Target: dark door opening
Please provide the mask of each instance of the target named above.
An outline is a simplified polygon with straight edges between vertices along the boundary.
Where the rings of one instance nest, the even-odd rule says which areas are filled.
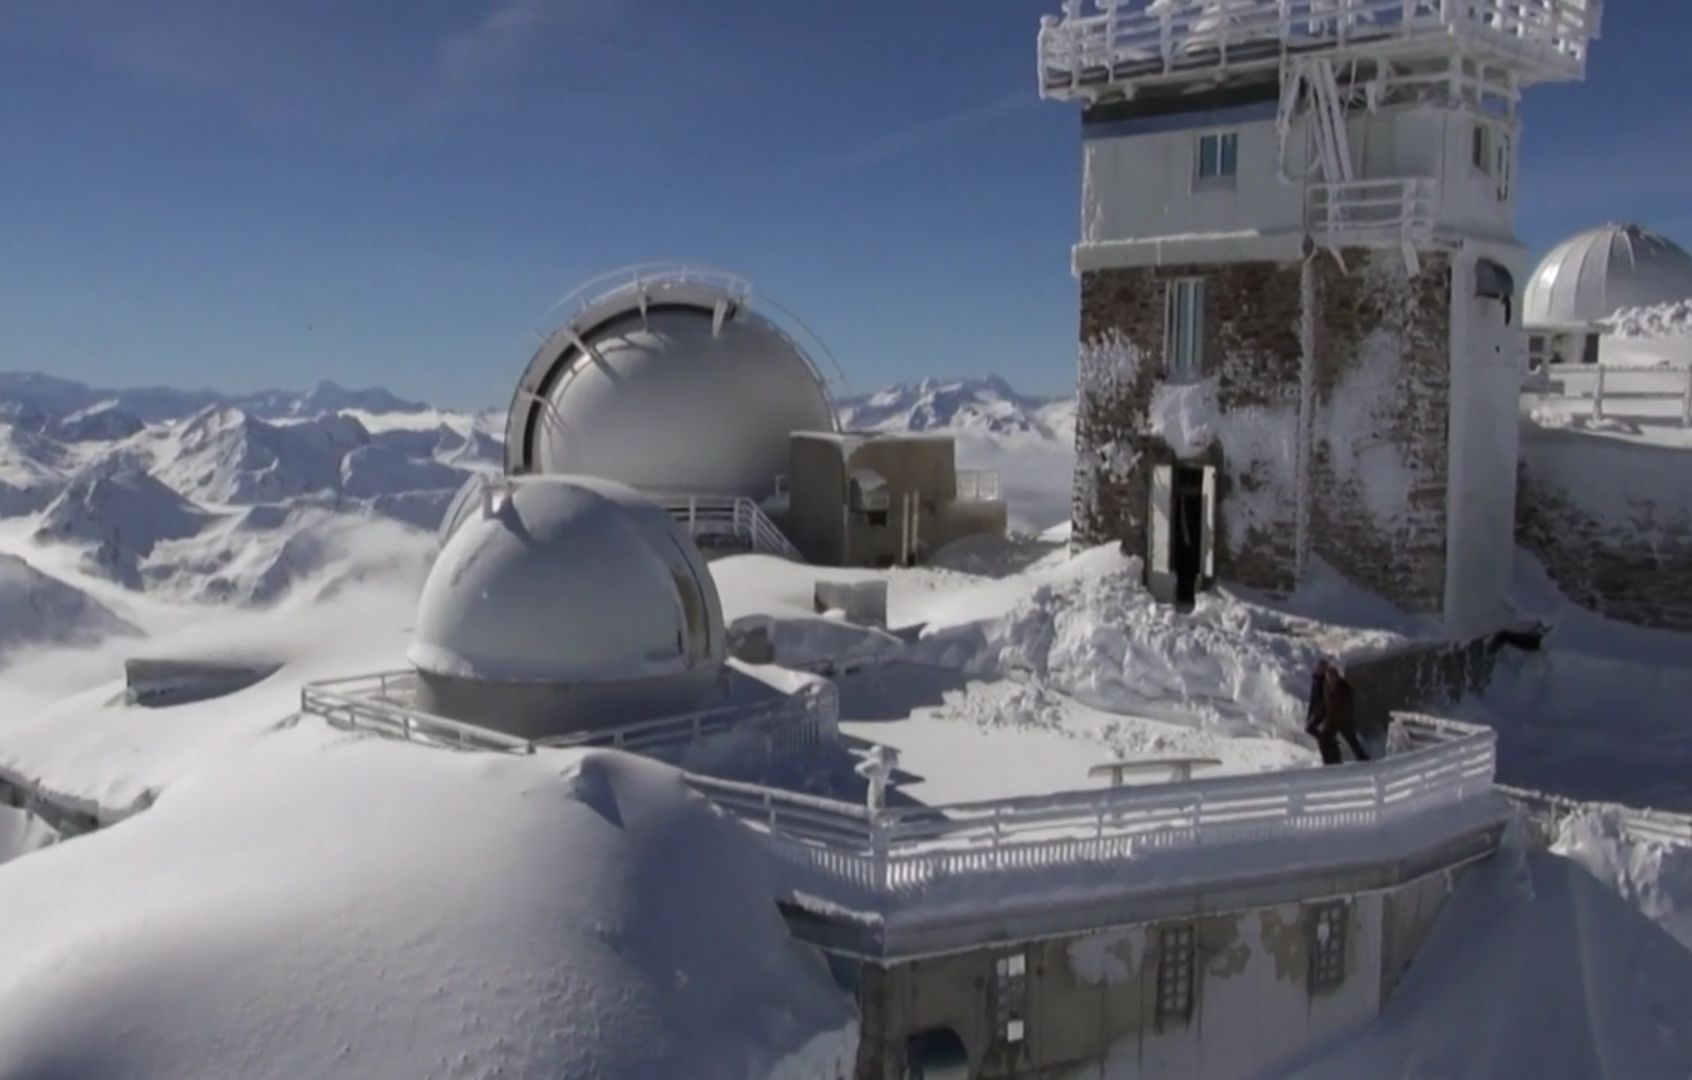
[[[1175,468],[1173,477],[1170,564],[1175,580],[1175,603],[1189,607],[1195,602],[1205,570],[1204,545],[1206,521],[1206,503],[1203,467],[1181,466]]]

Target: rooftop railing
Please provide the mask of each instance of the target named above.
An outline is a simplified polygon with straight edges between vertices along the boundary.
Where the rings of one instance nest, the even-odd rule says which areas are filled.
[[[1599,34],[1598,0],[1179,0],[1149,9],[1142,0],[1067,0],[1064,15],[1043,19],[1038,48],[1041,94],[1049,98],[1093,97],[1101,87],[1205,75],[1219,68],[1273,67],[1285,53],[1346,47],[1393,46],[1451,38],[1468,51],[1496,55],[1521,67],[1525,81],[1581,78],[1588,42]]]

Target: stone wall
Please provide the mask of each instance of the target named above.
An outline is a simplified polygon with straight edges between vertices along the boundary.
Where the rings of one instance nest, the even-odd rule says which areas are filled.
[[[1417,643],[1366,657],[1343,657],[1346,676],[1354,689],[1355,722],[1366,743],[1377,743],[1385,740],[1392,712],[1417,711],[1452,705],[1464,698],[1483,692],[1491,681],[1500,644],[1494,637],[1481,637],[1462,644]]]
[[[1284,594],[1296,586],[1300,511],[1297,465],[1302,378],[1300,263],[1253,263],[1116,269],[1085,272],[1081,280],[1081,361],[1073,522],[1075,540],[1086,545],[1119,539],[1130,554],[1145,554],[1150,468],[1178,455],[1157,431],[1160,421],[1166,294],[1170,279],[1198,275],[1205,283],[1204,353],[1206,403],[1215,413],[1213,436],[1202,453],[1185,447],[1190,462],[1215,465],[1218,473],[1217,574],[1226,581]],[[1311,421],[1309,533],[1312,549],[1354,581],[1414,612],[1439,612],[1444,594],[1449,403],[1450,265],[1446,255],[1424,254],[1421,274],[1411,279],[1398,252],[1347,251],[1345,269],[1327,253],[1315,258],[1317,327]]]
[[[1574,602],[1611,618],[1651,627],[1692,632],[1692,485],[1685,478],[1692,465],[1692,452],[1626,442],[1609,436],[1573,431],[1545,430],[1530,424],[1524,428],[1517,506],[1517,543],[1538,558],[1561,590]]]
[[[1444,601],[1450,371],[1450,264],[1446,255],[1423,253],[1421,274],[1411,279],[1398,252],[1346,251],[1346,270],[1325,253],[1316,259],[1318,305],[1311,485],[1311,548],[1347,578],[1415,613],[1439,613]]]
[[[1205,278],[1204,364],[1223,429],[1233,417],[1256,419],[1271,414],[1295,423],[1299,389],[1299,267],[1295,264],[1239,264],[1101,270],[1081,275],[1081,331],[1083,366],[1077,421],[1075,536],[1083,544],[1119,539],[1130,554],[1145,554],[1150,467],[1178,459],[1175,450],[1149,430],[1151,411],[1162,378],[1166,292],[1172,279],[1197,276]],[[1215,551],[1219,578],[1272,591],[1289,591],[1295,583],[1296,490],[1272,477],[1273,462],[1230,457],[1228,431],[1218,430],[1219,439],[1189,461],[1217,466],[1218,523]],[[1087,372],[1087,366],[1118,366],[1117,378],[1101,380]],[[1240,496],[1249,494],[1250,520],[1230,519],[1249,504]]]

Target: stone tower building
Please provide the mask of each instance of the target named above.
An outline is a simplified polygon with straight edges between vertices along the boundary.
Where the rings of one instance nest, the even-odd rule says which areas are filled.
[[[1282,594],[1298,587],[1316,558],[1410,611],[1440,616],[1453,636],[1482,631],[1503,618],[1512,555],[1522,337],[1516,283],[1526,254],[1514,235],[1513,203],[1520,92],[1535,82],[1581,79],[1600,0],[1064,0],[1063,14],[1043,19],[1038,52],[1042,96],[1082,103],[1083,177],[1081,236],[1072,257],[1081,293],[1078,442],[1073,523],[1078,542],[1119,540],[1146,560],[1148,585],[1163,598],[1184,602],[1217,578]]]

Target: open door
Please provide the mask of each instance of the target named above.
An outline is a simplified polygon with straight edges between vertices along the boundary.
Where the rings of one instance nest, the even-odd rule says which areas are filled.
[[[1155,465],[1151,471],[1147,539],[1147,587],[1156,601],[1168,603],[1175,601],[1175,578],[1172,566],[1173,531],[1172,526],[1174,471],[1171,465]]]
[[[1202,504],[1202,518],[1200,570],[1201,576],[1200,587],[1205,588],[1213,585],[1216,577],[1214,534],[1217,520],[1216,511],[1216,469],[1211,466],[1204,466],[1202,472],[1201,494]]]

